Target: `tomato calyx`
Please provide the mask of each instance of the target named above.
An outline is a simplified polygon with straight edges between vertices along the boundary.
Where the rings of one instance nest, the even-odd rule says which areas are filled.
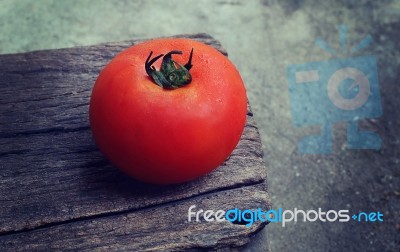
[[[182,51],[173,50],[164,55],[165,54],[161,54],[151,59],[153,51],[151,51],[145,63],[145,69],[147,74],[152,78],[153,82],[163,88],[168,89],[175,89],[184,86],[188,84],[192,81],[192,77],[189,71],[193,66],[192,64],[193,48],[192,49],[189,58],[188,62],[184,65],[182,65],[172,59],[172,54],[182,54]],[[161,57],[163,57],[162,63],[159,71],[152,65]]]

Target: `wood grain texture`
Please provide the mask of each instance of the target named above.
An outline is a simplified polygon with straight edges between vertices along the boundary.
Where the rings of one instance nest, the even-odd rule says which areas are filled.
[[[130,46],[142,42],[142,40],[130,41],[64,49],[41,51],[19,54],[0,55],[0,247],[0,251],[62,249],[92,250],[96,248],[104,250],[182,250],[194,248],[214,249],[239,247],[248,242],[248,238],[266,224],[257,222],[250,228],[230,223],[187,223],[187,209],[194,204],[205,209],[254,208],[271,208],[266,185],[266,171],[258,131],[249,106],[246,128],[238,146],[224,164],[213,172],[193,182],[171,186],[154,186],[135,181],[121,173],[110,164],[99,151],[92,139],[88,118],[88,105],[92,87],[100,71],[117,53]],[[227,55],[221,45],[207,34],[184,35],[211,45]]]

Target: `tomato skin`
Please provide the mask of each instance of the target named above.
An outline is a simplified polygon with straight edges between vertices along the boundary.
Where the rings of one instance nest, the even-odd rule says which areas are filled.
[[[103,69],[95,83],[92,93],[89,112],[91,129],[96,143],[109,160],[124,172],[141,181],[158,184],[172,184],[190,181],[208,173],[223,163],[237,145],[243,131],[246,119],[247,107],[246,91],[239,73],[231,62],[218,51],[210,46],[188,39],[155,39],[133,46],[120,53]],[[194,49],[191,72],[192,82],[186,86],[171,90],[158,87],[146,73],[144,63],[152,50],[154,55],[163,54],[173,50],[181,50],[183,55],[174,55],[174,60],[184,65],[192,48]],[[160,62],[155,62],[155,68],[160,69]]]

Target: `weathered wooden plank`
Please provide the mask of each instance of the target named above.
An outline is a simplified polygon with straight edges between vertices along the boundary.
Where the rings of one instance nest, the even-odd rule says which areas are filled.
[[[262,185],[254,186],[218,192],[191,198],[173,203],[122,214],[107,216],[99,218],[91,218],[15,234],[0,236],[0,246],[2,251],[63,250],[94,250],[117,251],[125,250],[132,251],[180,251],[192,248],[232,248],[239,247],[248,242],[250,233],[254,233],[266,224],[258,222],[246,228],[245,223],[233,224],[227,221],[221,222],[196,222],[194,218],[188,223],[188,210],[190,206],[196,205],[196,209],[211,210],[216,211],[220,209],[226,211],[234,208],[255,210],[259,207],[265,209],[270,207],[268,195]]]
[[[69,240],[61,244],[68,244],[74,248],[85,248],[71,243],[81,243],[82,238],[70,237],[67,230],[75,228],[88,228],[93,221],[116,221],[115,225],[125,225],[124,219],[128,214],[140,227],[142,222],[153,221],[154,216],[146,214],[148,210],[164,207],[172,210],[177,202],[205,198],[212,194],[219,200],[218,204],[230,204],[237,206],[254,202],[253,198],[223,198],[227,193],[236,188],[242,187],[252,195],[259,193],[264,195],[263,208],[269,207],[269,200],[264,186],[266,177],[258,131],[249,107],[247,124],[239,145],[225,163],[211,174],[192,182],[173,186],[157,186],[140,183],[129,178],[110,165],[96,147],[91,136],[88,119],[88,106],[91,89],[98,74],[111,58],[125,48],[141,41],[130,41],[91,46],[8,55],[0,55],[0,236],[0,242],[7,248],[11,249],[19,244],[16,240],[26,245],[20,247],[31,250],[47,244],[55,244],[45,238],[54,227]],[[132,242],[150,239],[152,235],[151,229],[141,229],[136,226],[131,226],[128,242],[119,248],[153,248],[157,242],[166,249],[170,248],[161,242],[166,236],[154,240],[151,246],[143,242],[134,246]],[[220,240],[214,246],[225,246],[224,241],[231,241],[234,246],[244,243],[249,235],[257,230],[263,224],[257,224],[255,229],[245,229],[232,235],[221,227]],[[117,248],[112,241],[120,234],[107,231],[108,236],[100,238],[104,243],[91,241],[89,246]],[[186,36],[212,45],[225,54],[225,50],[211,37],[205,34]],[[183,246],[180,241],[173,242],[173,249],[194,247],[192,234],[186,234]],[[170,220],[169,224],[181,226],[181,233],[188,228],[183,223]],[[146,238],[132,234],[136,229],[138,233],[144,232]],[[154,232],[159,232],[157,225],[153,223]],[[91,231],[87,231],[85,239],[89,239]],[[236,243],[229,239],[241,237]],[[68,248],[59,244],[53,248]],[[30,234],[38,234],[38,240]],[[100,236],[94,231],[92,237]],[[178,208],[170,211],[184,211]]]

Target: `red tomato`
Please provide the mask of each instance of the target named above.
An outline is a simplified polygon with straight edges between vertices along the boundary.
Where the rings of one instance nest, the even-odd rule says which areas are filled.
[[[100,149],[110,161],[127,174],[141,181],[158,184],[170,184],[190,181],[208,173],[222,164],[235,148],[242,134],[246,120],[247,100],[244,84],[234,65],[220,52],[208,45],[188,39],[156,39],[132,46],[119,54],[102,70],[94,86],[90,102],[90,124],[94,138]],[[146,72],[145,65],[151,51],[154,55],[165,54],[174,50],[182,51],[182,54],[174,54],[170,56],[177,71],[187,65],[192,48],[193,52],[190,71],[191,82],[183,86],[175,88],[161,88]],[[161,68],[161,58],[153,63],[155,73]]]

